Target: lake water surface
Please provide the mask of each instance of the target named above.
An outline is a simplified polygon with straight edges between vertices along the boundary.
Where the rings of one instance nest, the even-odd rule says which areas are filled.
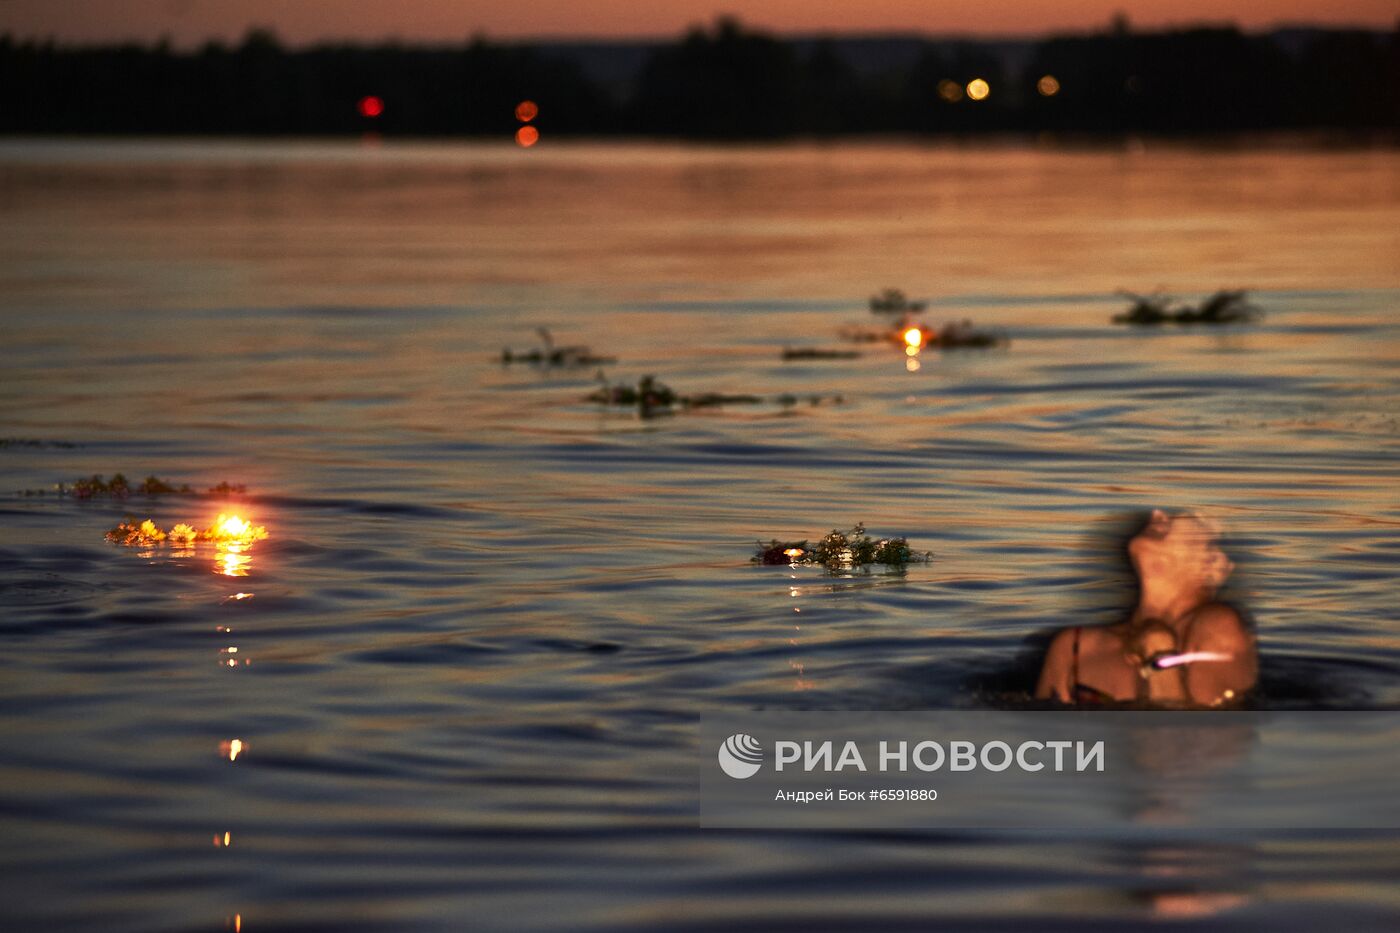
[[[1038,634],[1063,623],[1113,619],[1124,595],[1106,544],[1133,509],[1201,507],[1225,523],[1240,571],[1232,594],[1259,627],[1264,708],[1393,709],[1400,704],[1400,152],[1287,142],[1211,148],[1145,143],[1105,148],[877,144],[751,148],[543,144],[532,151],[478,144],[8,141],[0,149],[0,526],[0,917],[15,929],[244,930],[787,928],[1115,929],[1156,920],[1197,929],[1393,929],[1400,916],[1400,838],[1394,832],[1215,836],[1175,842],[1066,832],[757,833],[696,828],[697,716],[752,709],[994,708],[1023,702]],[[859,359],[783,362],[782,347],[839,347],[842,326],[875,324],[864,299],[886,285],[929,300],[928,323],[968,318],[1011,337],[1006,348],[906,354],[874,344]],[[653,374],[679,392],[754,393],[765,402],[649,418],[587,403],[597,370],[501,365],[501,348],[530,349],[543,325],[559,343],[592,345],[616,382]],[[857,522],[935,553],[933,563],[847,575],[749,564],[755,538],[808,538]],[[1123,287],[1198,299],[1220,287],[1250,287],[1262,318],[1233,328],[1133,330],[1109,324]],[[125,515],[201,525],[234,508],[271,532],[242,556],[112,546],[102,536]],[[22,492],[116,471],[194,485],[247,484],[246,497],[85,500]]]

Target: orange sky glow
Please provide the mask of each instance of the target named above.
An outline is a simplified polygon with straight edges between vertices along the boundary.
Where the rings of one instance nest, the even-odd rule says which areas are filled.
[[[1233,22],[1250,29],[1301,23],[1395,28],[1400,10],[1393,0],[984,0],[745,0],[661,0],[649,4],[616,0],[529,0],[511,4],[492,0],[189,0],[0,0],[0,32],[23,38],[52,38],[71,43],[154,39],[165,34],[184,47],[212,38],[235,40],[253,25],[269,26],[292,45],[339,39],[366,41],[395,38],[411,41],[456,42],[477,34],[503,39],[538,37],[671,37],[693,24],[709,22],[719,13],[735,14],[746,24],[785,34],[914,32],[926,34],[1030,35],[1103,27],[1117,11],[1125,12],[1136,27],[1206,22]]]

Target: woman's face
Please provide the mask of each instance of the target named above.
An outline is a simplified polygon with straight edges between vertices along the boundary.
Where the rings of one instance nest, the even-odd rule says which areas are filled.
[[[1160,510],[1154,510],[1146,525],[1129,541],[1128,552],[1139,577],[1145,581],[1149,579],[1162,583],[1172,583],[1181,588],[1197,587],[1211,593],[1222,584],[1232,569],[1232,565],[1215,543],[1218,532],[1197,517],[1189,514],[1171,516]]]

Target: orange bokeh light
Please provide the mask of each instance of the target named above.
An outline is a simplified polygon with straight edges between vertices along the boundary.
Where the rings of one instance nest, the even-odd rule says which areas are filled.
[[[517,120],[523,123],[528,123],[534,119],[538,114],[538,107],[536,103],[530,100],[523,100],[515,107],[515,116]]]
[[[532,126],[526,125],[518,129],[515,135],[515,140],[518,145],[524,148],[529,148],[537,143],[540,135],[538,130]]]
[[[365,96],[360,99],[357,106],[359,112],[363,117],[370,118],[377,118],[383,113],[384,107],[382,99],[376,96]]]

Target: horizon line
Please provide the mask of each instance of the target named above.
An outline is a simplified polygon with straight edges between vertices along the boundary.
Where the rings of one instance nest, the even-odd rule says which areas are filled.
[[[271,25],[251,23],[237,39],[212,36],[188,42],[175,42],[168,32],[142,38],[64,39],[51,33],[23,35],[0,29],[0,39],[16,44],[37,44],[69,49],[95,49],[128,46],[158,47],[164,43],[174,50],[198,51],[214,43],[236,48],[252,34],[263,31],[274,37],[281,48],[288,51],[308,50],[330,46],[359,46],[454,47],[480,42],[501,45],[654,45],[678,42],[697,30],[710,33],[725,17],[716,17],[706,22],[689,24],[680,30],[664,35],[540,34],[525,36],[494,36],[484,29],[448,39],[410,38],[391,34],[373,38],[327,36],[310,40],[287,40]],[[745,34],[766,36],[783,41],[866,40],[964,41],[989,43],[1046,41],[1058,38],[1113,35],[1114,23],[1027,32],[935,32],[897,28],[848,31],[782,31],[738,21]],[[1201,19],[1141,26],[1128,25],[1127,35],[1154,35],[1202,29],[1234,29],[1245,35],[1262,36],[1286,31],[1361,32],[1382,35],[1400,31],[1400,17],[1390,28],[1356,23],[1326,23],[1314,21],[1279,20],[1266,25],[1243,27],[1234,19]]]

